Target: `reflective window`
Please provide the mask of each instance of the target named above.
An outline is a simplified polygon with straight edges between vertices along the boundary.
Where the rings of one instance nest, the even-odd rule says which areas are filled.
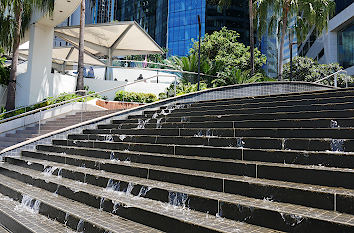
[[[200,15],[201,19],[202,27],[202,36],[204,35],[205,23],[205,8],[206,4],[205,0],[169,0],[169,8],[168,39],[169,55],[184,56],[187,54],[192,45],[192,39],[197,40],[199,33],[197,15]]]
[[[354,23],[348,26],[344,29],[342,31],[338,32],[338,56],[340,65],[346,68],[353,66],[354,66]]]

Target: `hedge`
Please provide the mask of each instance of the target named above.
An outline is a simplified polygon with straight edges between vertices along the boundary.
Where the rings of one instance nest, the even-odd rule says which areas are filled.
[[[117,101],[131,102],[144,103],[151,103],[157,101],[158,99],[156,95],[151,93],[140,93],[121,91],[117,91],[119,92],[116,92],[114,100]]]

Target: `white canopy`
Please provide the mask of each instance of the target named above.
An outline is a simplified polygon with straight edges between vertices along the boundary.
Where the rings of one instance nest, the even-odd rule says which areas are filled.
[[[61,47],[57,48],[54,48],[52,54],[52,58],[54,63],[61,64],[69,65],[73,65],[77,63],[78,59],[78,51],[79,50],[74,47]],[[89,54],[85,53],[84,58],[85,64],[87,64],[99,66],[104,66],[105,64],[101,61],[93,56]],[[19,54],[20,52],[20,56],[22,56],[26,58],[28,57],[28,49],[20,49]]]
[[[161,54],[164,52],[159,45],[134,21],[127,22],[115,22],[104,24],[94,24],[85,26],[85,51],[96,56],[101,56],[105,55],[111,58],[113,56],[141,55],[150,54]],[[69,27],[59,27],[55,28],[55,35],[68,42],[77,48],[79,44],[79,26],[71,26]]]

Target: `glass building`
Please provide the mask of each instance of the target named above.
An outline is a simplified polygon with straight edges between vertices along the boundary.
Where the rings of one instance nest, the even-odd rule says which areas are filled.
[[[168,45],[169,55],[177,55],[182,56],[186,55],[191,47],[192,43],[192,39],[197,39],[199,34],[199,28],[197,16],[200,15],[202,27],[201,26],[202,37],[205,33],[205,14],[206,0],[170,0],[169,3],[168,31]]]
[[[351,67],[354,66],[354,23],[351,24],[340,31],[337,34],[338,40],[337,38],[338,44],[338,56],[339,64],[340,64],[345,68]]]
[[[169,55],[185,56],[192,46],[192,40],[198,40],[199,28],[197,17],[199,14],[201,18],[201,32],[202,38],[207,33],[209,34],[220,29],[225,26],[229,29],[237,31],[241,36],[240,38],[242,43],[249,44],[249,27],[248,4],[248,0],[232,0],[230,6],[222,8],[216,5],[215,1],[205,0],[169,0],[168,32],[168,45]]]
[[[230,6],[221,8],[216,5],[214,0],[93,0],[86,0],[87,4],[86,24],[105,23],[115,21],[135,21],[162,47],[166,47],[171,55],[186,56],[192,45],[192,40],[198,40],[199,28],[197,17],[199,14],[201,18],[201,35],[203,36],[207,33],[212,33],[213,31],[220,30],[223,26],[236,31],[241,35],[240,40],[244,43],[249,44],[248,0],[232,0]],[[76,11],[71,17],[69,25],[75,25],[79,24],[79,11]]]

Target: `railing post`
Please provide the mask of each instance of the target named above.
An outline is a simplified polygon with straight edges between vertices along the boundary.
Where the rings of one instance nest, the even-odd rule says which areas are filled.
[[[338,86],[337,81],[337,74],[335,74],[334,77],[334,86],[337,87]]]
[[[346,88],[348,88],[348,76],[346,74],[345,79]]]
[[[176,98],[176,91],[177,79],[175,74],[174,79],[174,95]]]
[[[39,121],[38,134],[40,134],[41,128],[41,111],[40,109],[39,116]]]
[[[157,71],[157,83],[159,83],[159,71]]]

